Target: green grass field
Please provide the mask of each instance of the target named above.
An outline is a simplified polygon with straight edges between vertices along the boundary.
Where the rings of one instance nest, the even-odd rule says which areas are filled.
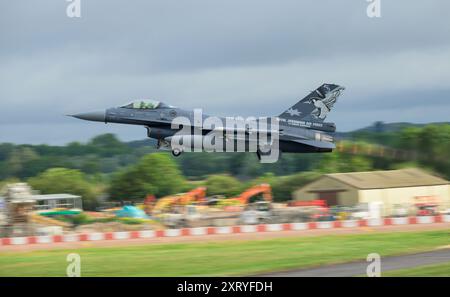
[[[381,276],[392,277],[402,276],[407,277],[432,277],[430,276],[437,277],[450,277],[450,262],[441,264],[421,266],[413,268],[408,269],[404,269],[392,271],[383,272]]]
[[[378,253],[382,256],[411,253],[429,250],[439,246],[448,245],[450,241],[449,230],[442,231],[379,233],[356,235],[340,235],[311,237],[281,238],[266,240],[242,241],[225,241],[198,243],[154,244],[139,246],[104,248],[83,248],[76,250],[59,250],[24,252],[0,252],[0,276],[65,276],[67,264],[66,259],[67,254],[75,252],[81,256],[81,276],[212,276],[245,275],[272,271],[337,263],[366,258],[369,253]]]

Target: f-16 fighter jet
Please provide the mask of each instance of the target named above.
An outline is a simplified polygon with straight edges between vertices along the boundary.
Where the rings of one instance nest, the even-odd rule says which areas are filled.
[[[336,130],[335,124],[324,122],[326,117],[333,107],[339,96],[345,88],[335,84],[323,84],[291,107],[276,117],[266,118],[235,118],[213,117],[203,114],[200,109],[188,110],[182,109],[160,102],[152,100],[138,100],[119,107],[114,107],[101,111],[76,114],[72,116],[83,120],[144,126],[147,130],[147,136],[157,140],[157,148],[170,150],[174,156],[179,156],[182,152],[195,151],[235,151],[256,152],[259,159],[275,150],[281,152],[298,153],[331,152],[335,147],[331,134]]]

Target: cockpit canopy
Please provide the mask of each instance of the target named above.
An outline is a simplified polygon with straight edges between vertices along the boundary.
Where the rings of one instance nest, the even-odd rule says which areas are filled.
[[[144,100],[137,100],[129,103],[125,105],[121,106],[121,108],[135,109],[148,110],[156,109],[169,108],[177,108],[174,106],[165,104],[165,103],[159,101],[147,99],[142,99]]]
[[[161,102],[153,100],[149,100],[145,99],[147,100],[139,100],[131,102],[123,106],[121,106],[122,108],[137,109],[156,109],[163,106],[163,105]]]

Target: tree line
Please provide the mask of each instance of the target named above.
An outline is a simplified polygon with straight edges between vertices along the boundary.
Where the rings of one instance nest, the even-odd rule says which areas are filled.
[[[450,149],[450,124],[441,125],[409,126],[396,130],[357,131],[346,135],[348,139],[385,145],[394,148],[418,152],[414,159],[401,161],[384,157],[373,157],[335,152],[327,154],[283,154],[277,163],[269,164],[260,164],[254,154],[244,153],[187,153],[175,159],[168,152],[157,152],[149,140],[124,143],[111,134],[100,135],[85,143],[74,142],[64,146],[0,144],[0,185],[10,181],[27,181],[34,188],[44,193],[59,193],[64,192],[82,195],[85,206],[92,209],[98,205],[99,197],[120,201],[141,201],[148,193],[159,197],[185,191],[200,185],[208,186],[208,195],[222,195],[230,197],[239,193],[254,184],[264,182],[272,185],[275,200],[281,201],[290,199],[293,191],[324,173],[395,169],[410,166],[422,167],[450,179],[449,153]]]

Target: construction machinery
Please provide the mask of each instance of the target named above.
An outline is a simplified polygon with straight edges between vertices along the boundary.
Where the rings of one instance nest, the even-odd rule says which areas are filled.
[[[149,207],[145,209],[149,209],[148,213],[155,215],[165,212],[176,206],[182,205],[186,205],[190,204],[194,202],[198,203],[202,203],[205,201],[206,191],[206,187],[198,187],[186,193],[182,193],[175,195],[168,196],[161,198],[155,202],[153,207],[149,206]]]
[[[201,204],[205,203],[206,201],[205,197],[206,195],[206,187],[198,187],[183,195],[179,195],[178,200],[175,202],[180,205],[186,205],[191,203],[194,202]]]
[[[300,200],[290,201],[287,203],[287,206],[292,207],[308,207],[312,206],[323,207],[327,207],[327,204],[325,200],[317,199],[313,200],[304,201]]]
[[[415,199],[416,215],[419,216],[433,216],[437,214],[438,212],[439,201],[438,201],[437,197],[433,196],[416,196]]]
[[[262,200],[264,201],[258,201],[251,203],[247,204],[240,216],[239,223],[241,224],[248,225],[264,223],[275,223],[279,221],[279,217],[277,216],[275,211],[273,210],[272,203],[268,201]]]
[[[272,204],[271,211],[270,221],[274,223],[300,222],[317,221],[330,221],[335,219],[331,213],[329,208],[325,200],[317,199],[316,200],[300,201],[289,201],[286,205],[276,204]]]
[[[292,201],[287,204],[276,203],[272,203],[272,192],[270,184],[259,184],[249,188],[237,196],[232,198],[214,197],[209,199],[205,199],[201,190],[197,189],[192,191],[191,198],[193,193],[199,193],[202,199],[196,198],[189,199],[189,195],[184,194],[162,198],[163,200],[155,207],[155,211],[160,210],[158,217],[165,226],[171,228],[210,226],[226,226],[240,224],[278,223],[297,222],[320,221],[330,221],[335,219],[331,213],[326,201],[321,199],[306,201]],[[206,203],[188,203],[194,201],[206,201]]]
[[[253,186],[248,189],[240,194],[240,195],[236,197],[231,198],[227,199],[233,201],[237,201],[242,205],[246,205],[253,202],[260,200],[263,200],[268,202],[272,202],[272,195],[271,186],[268,184],[260,184]]]
[[[206,188],[200,187],[184,194],[167,197],[156,205],[153,213],[159,212],[159,216],[164,225],[171,228],[186,227],[234,225],[238,223],[242,214],[253,211],[251,205],[260,202],[271,203],[272,199],[271,188],[269,184],[260,184],[251,187],[243,192],[239,196],[231,198],[215,197],[212,199],[205,199]],[[263,211],[257,211],[257,222],[260,217],[267,217],[269,214]]]

